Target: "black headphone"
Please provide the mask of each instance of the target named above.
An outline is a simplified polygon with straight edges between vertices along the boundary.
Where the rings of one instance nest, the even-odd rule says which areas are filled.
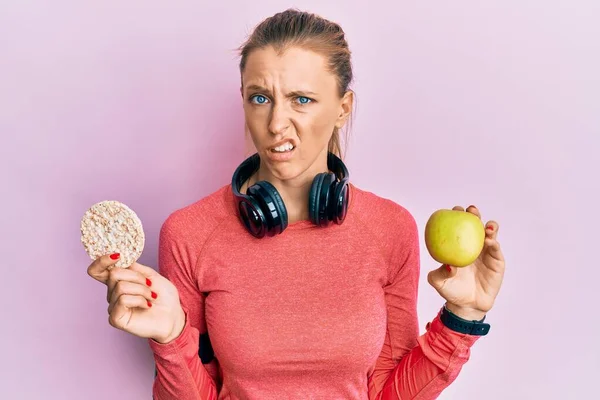
[[[232,190],[238,207],[240,219],[250,233],[258,238],[280,234],[285,230],[288,224],[287,210],[281,196],[273,185],[267,181],[258,181],[247,189],[247,194],[240,193],[240,186],[257,171],[260,165],[259,153],[255,153],[240,164],[235,171],[232,178]],[[349,199],[349,173],[345,165],[339,157],[328,151],[327,165],[330,171],[317,174],[313,180],[309,197],[309,215],[312,222],[318,226],[328,226],[331,220],[339,225],[345,220]]]

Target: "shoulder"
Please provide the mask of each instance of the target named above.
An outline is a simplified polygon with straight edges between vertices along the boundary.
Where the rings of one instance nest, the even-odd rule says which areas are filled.
[[[386,233],[394,233],[395,235],[408,236],[414,235],[417,230],[416,220],[410,211],[398,202],[390,198],[384,197],[373,192],[360,188],[353,184],[352,191],[355,202],[353,212],[366,224],[380,228],[386,226]]]
[[[361,221],[363,226],[371,233],[371,237],[377,242],[388,262],[387,272],[388,276],[388,282],[392,282],[400,270],[407,266],[406,270],[414,275],[418,275],[420,269],[419,262],[420,253],[419,244],[419,232],[416,220],[410,211],[395,200],[378,195],[372,192],[354,187],[356,207],[353,211],[357,219]]]
[[[230,185],[224,185],[211,193],[191,204],[185,206],[170,213],[162,225],[160,231],[160,241],[175,240],[179,241],[187,238],[196,243],[200,243],[205,239],[225,220],[231,217],[235,217],[232,203],[229,198],[230,190]]]

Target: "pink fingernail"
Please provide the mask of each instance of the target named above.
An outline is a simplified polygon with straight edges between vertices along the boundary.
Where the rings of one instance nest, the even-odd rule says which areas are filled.
[[[445,268],[446,268],[448,272],[451,272],[451,267],[447,264],[445,264]]]

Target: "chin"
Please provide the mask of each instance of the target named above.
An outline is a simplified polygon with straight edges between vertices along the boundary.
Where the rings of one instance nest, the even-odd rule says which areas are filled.
[[[301,173],[303,169],[297,162],[291,161],[292,162],[278,163],[269,163],[269,168],[272,175],[276,178],[282,181],[290,180],[298,177]]]
[[[297,178],[312,169],[310,161],[303,158],[296,147],[290,154],[284,155],[273,155],[271,151],[267,149],[262,152],[261,157],[262,158],[266,159],[266,165],[273,177],[283,181]]]

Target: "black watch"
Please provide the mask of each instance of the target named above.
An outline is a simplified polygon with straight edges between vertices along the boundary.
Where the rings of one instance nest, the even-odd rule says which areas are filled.
[[[444,306],[441,311],[440,318],[441,322],[447,327],[454,331],[461,333],[472,335],[481,336],[487,335],[491,325],[484,323],[485,317],[479,321],[475,320],[471,321],[462,318],[453,313]]]

